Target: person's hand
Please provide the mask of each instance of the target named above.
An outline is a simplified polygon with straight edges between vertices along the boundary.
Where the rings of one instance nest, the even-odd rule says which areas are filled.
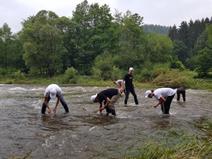
[[[111,102],[111,99],[107,97],[107,101],[108,103]]]
[[[54,114],[56,114],[56,108],[53,109]]]
[[[104,109],[104,107],[100,107],[99,110],[99,111],[101,114]]]
[[[51,109],[49,107],[48,109],[48,113],[50,114],[51,113]]]

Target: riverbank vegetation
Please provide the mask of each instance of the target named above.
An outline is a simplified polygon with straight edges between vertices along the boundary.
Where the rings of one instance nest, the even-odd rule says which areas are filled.
[[[35,15],[29,17],[22,22],[23,26],[21,31],[13,34],[9,26],[5,23],[0,29],[0,83],[53,83],[71,84],[94,85],[110,85],[111,81],[122,78],[130,66],[135,68],[135,80],[137,85],[142,87],[155,86],[166,86],[173,87],[184,86],[188,88],[194,88],[211,89],[212,65],[212,19],[206,18],[188,22],[183,21],[179,27],[174,26],[170,27],[168,35],[152,33],[151,29],[144,28],[143,17],[139,14],[128,11],[126,13],[116,12],[113,16],[108,5],[101,6],[97,3],[89,4],[86,0],[77,5],[71,17],[60,17],[55,13],[51,11],[41,10]],[[159,30],[164,27],[159,26]],[[158,27],[156,24],[154,30]]]
[[[136,150],[130,150],[128,155],[126,155],[125,159],[179,159],[192,159],[211,158],[212,154],[212,121],[208,119],[202,119],[204,120],[197,121],[194,125],[200,129],[201,133],[197,135],[190,134],[181,130],[180,131],[178,130],[172,129],[168,131],[164,132],[164,139],[166,140],[161,139],[158,141],[151,139],[150,139],[145,143],[144,143],[142,147]]]
[[[13,76],[1,77],[0,78],[0,83],[3,84],[30,84],[47,85],[53,83],[61,84],[66,85],[72,85],[91,86],[110,87],[114,87],[114,84],[112,80],[100,80],[90,76],[76,76],[72,79],[68,79],[63,75],[55,76],[50,78],[38,77],[32,76],[34,77],[19,75],[20,77]],[[148,88],[152,88],[161,87],[165,86],[174,88],[180,86],[184,86],[187,88],[197,89],[201,89],[212,90],[212,81],[209,79],[194,79],[191,77],[188,78],[188,76],[184,75],[186,77],[180,77],[176,74],[172,74],[174,75],[167,78],[166,84],[164,79],[157,79],[153,81],[149,82],[141,82],[137,79],[134,83],[136,88],[141,88],[139,89]],[[186,79],[182,83],[178,80],[183,80]],[[194,74],[191,72],[189,72],[189,74]],[[176,83],[178,84],[180,85],[176,85]]]

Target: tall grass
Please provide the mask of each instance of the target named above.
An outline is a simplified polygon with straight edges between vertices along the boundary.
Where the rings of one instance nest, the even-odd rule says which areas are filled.
[[[141,148],[137,149],[137,151],[133,151],[134,153],[126,156],[125,159],[207,159],[212,158],[212,138],[211,134],[212,130],[212,121],[208,120],[201,120],[203,121],[196,122],[195,125],[197,127],[201,130],[205,132],[205,135],[201,136],[194,135],[190,135],[183,132],[175,131],[172,130],[168,132],[169,134],[165,137],[169,138],[165,141],[156,141],[152,139],[146,142]]]
[[[145,144],[142,148],[138,150],[139,152],[139,154],[135,156],[127,157],[125,158],[128,159],[195,159],[208,158],[212,157],[212,146],[210,142],[206,141],[202,141],[194,137],[183,136],[182,139],[182,143],[178,144],[174,146],[167,146],[164,144],[152,141]]]

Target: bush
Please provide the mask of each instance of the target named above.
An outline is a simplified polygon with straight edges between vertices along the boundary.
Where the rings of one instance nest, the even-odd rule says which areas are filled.
[[[142,70],[140,72],[136,73],[138,75],[134,76],[137,78],[135,79],[141,82],[146,82],[154,80],[153,79],[153,71],[150,69],[146,68]]]
[[[110,54],[105,54],[107,53],[100,55],[96,57],[94,65],[92,68],[92,73],[95,78],[95,79],[110,80],[114,80],[118,79],[122,76],[122,72],[118,67],[117,68],[113,62],[113,56]]]
[[[156,78],[158,75],[167,73],[170,69],[169,64],[167,63],[163,64],[157,64],[153,66],[153,78]]]
[[[0,68],[0,76],[11,76],[11,75],[15,73],[13,72],[17,72],[17,69],[13,68]]]
[[[113,65],[111,72],[111,78],[109,79],[116,80],[124,77],[122,77],[123,75],[122,71],[118,68],[119,67],[114,66]]]
[[[19,70],[15,72],[12,74],[12,76],[13,78],[21,80],[25,79],[25,77],[24,73],[23,73]]]
[[[170,68],[175,69],[184,70],[185,68],[185,67],[182,62],[178,60],[175,60],[170,63]]]
[[[138,74],[135,76],[138,81],[141,81],[146,82],[151,81],[159,75],[162,74],[166,73],[169,69],[169,64],[167,63],[165,64],[157,64],[153,66],[151,65],[147,66],[142,69],[140,69],[141,71],[135,74]]]
[[[164,73],[158,74],[156,78],[153,81],[153,83],[160,86],[171,87],[178,87],[182,86],[186,87],[190,87],[194,85],[195,85],[195,80],[193,78],[194,74],[193,74],[188,71],[182,71],[175,69],[171,69],[173,70],[169,70]]]
[[[92,68],[92,74],[93,74],[95,78],[100,79],[101,79],[105,80],[110,79],[112,70],[112,55],[106,53],[101,55],[100,55],[95,58],[94,66]]]
[[[69,68],[67,68],[64,74],[62,79],[62,83],[72,83],[76,84],[77,83],[78,73],[78,72],[75,68],[71,67]]]

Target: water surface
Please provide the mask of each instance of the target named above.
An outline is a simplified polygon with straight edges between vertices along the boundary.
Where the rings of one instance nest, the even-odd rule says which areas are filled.
[[[194,123],[202,119],[212,119],[212,93],[204,90],[187,90],[187,100],[185,103],[181,102],[176,102],[176,96],[171,107],[171,117],[163,116],[159,107],[155,109],[153,106],[157,101],[150,99],[145,99],[143,96],[145,90],[136,90],[139,101],[139,106],[134,105],[132,96],[129,97],[129,105],[125,108],[123,103],[124,97],[121,98],[116,105],[117,117],[99,115],[97,112],[98,108],[98,104],[94,104],[90,102],[90,96],[106,88],[93,87],[67,86],[62,88],[64,93],[64,97],[69,106],[70,110],[70,114],[65,114],[62,105],[56,115],[41,116],[40,111],[43,98],[44,86],[28,85],[0,85],[0,158],[13,158],[13,157],[42,159],[41,158],[61,159],[72,158],[76,159],[123,158],[129,150],[139,148],[143,143],[149,139],[164,140],[164,132],[174,129],[185,131],[197,135],[203,134],[198,128],[194,126]],[[49,104],[53,107],[56,101],[53,101]]]

